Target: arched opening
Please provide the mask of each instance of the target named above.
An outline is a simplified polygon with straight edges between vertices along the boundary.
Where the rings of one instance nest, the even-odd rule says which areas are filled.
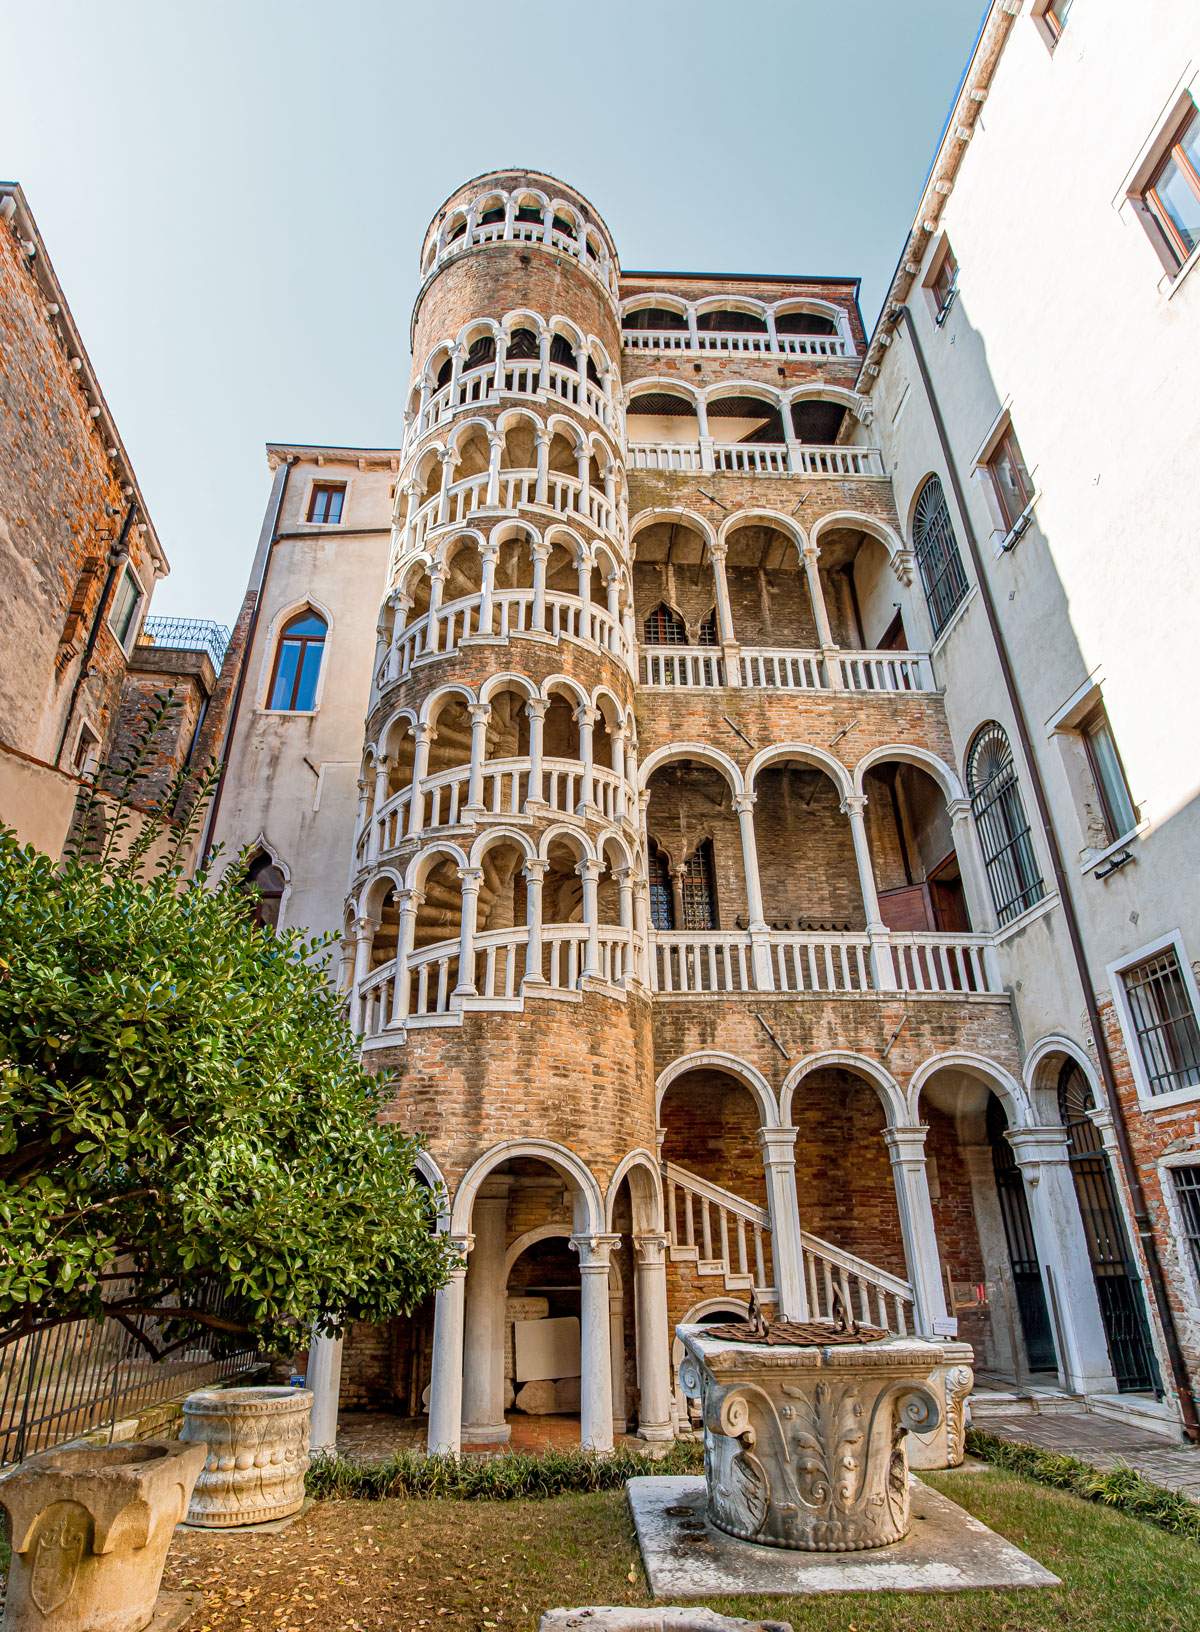
[[[775,310],[775,328],[778,335],[836,335],[838,331],[837,324],[830,316],[795,307],[786,307]]]
[[[319,681],[328,629],[325,619],[309,606],[289,618],[280,630],[268,692],[268,708],[277,711],[309,712],[316,708]]]
[[[734,638],[745,647],[814,649],[823,644],[804,568],[795,539],[766,518],[749,520],[728,530],[725,569]]]
[[[715,587],[705,538],[685,521],[662,519],[640,529],[636,534],[633,574],[635,612],[644,645],[698,645],[700,625],[713,607]]]
[[[767,324],[761,313],[717,305],[697,312],[696,325],[698,333],[725,334],[767,334]]]
[[[866,918],[849,823],[841,809],[840,791],[826,772],[799,759],[782,758],[758,770],[755,780],[754,820],[764,914],[772,929],[805,933],[841,933],[864,929]]]
[[[627,434],[631,444],[697,446],[699,434],[696,406],[691,398],[667,389],[656,388],[637,391],[627,405]]]
[[[930,774],[916,765],[899,761],[886,761],[874,764],[863,779],[867,798],[866,821],[874,875],[882,920],[891,930],[969,933],[971,926],[944,793]]]
[[[657,768],[649,779],[647,820],[652,852],[669,862],[670,916],[676,929],[702,931],[747,924],[747,903],[738,817],[733,809],[730,785],[717,769],[691,760],[679,759]]]
[[[792,403],[790,411],[791,430],[793,439],[803,444],[831,446],[843,439],[843,431],[847,431],[856,421],[844,404],[834,401],[816,398],[806,398]]]
[[[1044,889],[1011,747],[1002,725],[992,721],[978,730],[967,755],[966,778],[988,882],[999,925],[1010,923],[1043,898]]]
[[[849,521],[820,530],[820,577],[828,619],[837,645],[846,650],[909,650],[909,640],[902,613],[902,600],[887,550],[880,541]],[[876,677],[869,667],[855,677],[856,689],[873,689]]]
[[[259,927],[273,932],[278,928],[283,898],[286,888],[286,879],[282,869],[268,851],[260,847],[248,859],[245,876],[245,889],[251,900],[251,919]]]
[[[624,313],[622,319],[622,329],[631,332],[653,331],[687,333],[688,327],[686,315],[674,309],[652,305],[646,305]]]
[[[708,398],[707,410],[710,432],[714,439],[718,470],[725,467],[720,454],[723,446],[781,446],[785,443],[784,422],[778,403],[755,395],[737,392]]]

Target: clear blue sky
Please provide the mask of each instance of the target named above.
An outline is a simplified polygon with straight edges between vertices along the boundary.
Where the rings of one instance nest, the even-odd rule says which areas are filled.
[[[865,321],[873,321],[983,10],[983,0],[807,0],[749,5],[726,0],[436,0],[418,6],[403,0],[203,0],[0,0],[0,175],[22,182],[136,469],[173,571],[155,597],[155,611],[232,620],[244,588],[269,483],[262,446],[268,439],[389,446],[399,440],[408,367],[407,331],[422,231],[445,195],[473,174],[515,163],[549,171],[580,187],[607,219],[626,267],[860,274]]]

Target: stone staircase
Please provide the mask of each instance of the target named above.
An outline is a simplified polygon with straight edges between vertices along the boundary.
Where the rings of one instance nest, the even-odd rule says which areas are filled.
[[[768,1211],[669,1161],[665,1166],[665,1207],[670,1261],[694,1264],[697,1277],[717,1279],[726,1292],[746,1294],[753,1288],[761,1302],[778,1303],[770,1254],[771,1226]],[[806,1231],[800,1231],[801,1251],[810,1312],[813,1318],[833,1318],[836,1287],[846,1305],[864,1323],[883,1327],[897,1337],[914,1331],[912,1287],[907,1282]]]

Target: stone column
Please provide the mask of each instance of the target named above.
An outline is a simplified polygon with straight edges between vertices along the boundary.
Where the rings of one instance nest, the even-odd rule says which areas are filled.
[[[410,982],[408,964],[413,948],[418,911],[425,898],[423,892],[415,890],[398,891],[399,917],[395,980],[393,990],[392,1025],[400,1025],[406,1020],[410,1007]]]
[[[546,565],[551,551],[551,546],[540,541],[532,545],[533,569],[533,595],[531,621],[531,626],[534,631],[545,632]]]
[[[525,807],[544,805],[543,754],[544,722],[549,703],[544,698],[531,698],[524,704],[529,723],[529,751],[530,765]]]
[[[993,1153],[989,1143],[961,1145],[961,1153],[970,1184],[976,1230],[979,1241],[988,1298],[988,1329],[990,1336],[990,1351],[980,1358],[990,1370],[1015,1377],[1022,1371],[1022,1345],[1019,1312],[1016,1302],[1007,1243],[996,1184]]]
[[[636,977],[636,956],[633,903],[632,867],[622,866],[613,869],[613,877],[618,887],[618,918],[620,926],[627,931],[626,959],[623,977],[619,984],[626,985]]]
[[[443,449],[438,451],[437,456],[442,467],[438,509],[438,526],[448,523],[451,497],[450,490],[454,473],[458,460],[458,454],[453,449]]]
[[[549,450],[551,439],[550,434],[540,431],[535,434],[536,458],[536,471],[535,502],[544,506],[548,501]]]
[[[491,704],[468,704],[468,711],[471,721],[470,767],[467,802],[462,814],[470,820],[477,821],[487,814],[483,801],[483,778],[487,744],[487,730],[491,715]]]
[[[489,542],[481,550],[481,592],[476,632],[479,636],[488,637],[492,636],[496,562],[498,553],[498,546]]]
[[[866,797],[862,795],[847,795],[839,808],[848,817],[866,920],[866,930],[871,941],[870,956],[873,983],[876,990],[889,991],[896,989],[894,964],[886,926],[882,920],[865,822]]]
[[[459,406],[459,390],[463,363],[465,355],[463,346],[457,343],[451,347],[451,372],[448,395],[451,410]]]
[[[414,605],[411,595],[396,596],[396,617],[391,648],[389,649],[387,680],[391,683],[399,679],[401,670],[400,647],[400,638],[407,627],[408,615]]]
[[[529,859],[524,863],[523,872],[526,882],[526,922],[528,932],[524,981],[528,984],[545,984],[542,965],[543,882],[549,863],[540,859]]]
[[[798,1130],[793,1127],[760,1127],[758,1137],[762,1150],[772,1235],[771,1247],[780,1316],[787,1320],[803,1321],[809,1319],[796,1189],[794,1149]]]
[[[947,1319],[940,1258],[929,1190],[924,1149],[928,1127],[922,1126],[890,1126],[884,1129],[884,1138],[889,1151],[907,1267],[914,1294],[914,1319],[918,1334],[926,1336],[935,1335],[934,1323]]]
[[[772,308],[768,308],[764,314],[768,340],[768,347],[771,353],[778,353],[779,345],[775,313]]]
[[[548,328],[543,328],[539,336],[539,392],[544,395],[550,390],[550,353],[552,341],[552,337]]]
[[[493,395],[498,398],[502,395],[505,389],[505,372],[508,337],[502,330],[495,338],[495,362],[492,389]]]
[[[1058,1357],[1060,1381],[1066,1390],[1083,1394],[1114,1393],[1116,1388],[1068,1155],[1068,1134],[1059,1126],[1012,1129],[1006,1135],[1021,1170]]]
[[[462,1408],[464,1438],[477,1443],[503,1443],[511,1433],[504,1419],[504,1326],[506,1287],[504,1268],[508,1195],[511,1179],[492,1176],[484,1182],[472,1208],[474,1243],[468,1262],[465,1290],[463,1391]]]
[[[612,749],[612,767],[617,780],[615,795],[614,816],[618,822],[626,818],[628,810],[628,794],[626,778],[626,728],[622,725],[617,725],[610,733]]]
[[[423,783],[427,775],[431,745],[436,735],[432,726],[427,722],[416,725],[413,731],[415,745],[409,805],[408,835],[412,836],[420,833],[424,825],[425,799]]]
[[[607,1234],[580,1234],[571,1236],[571,1245],[579,1256],[581,1283],[581,1441],[582,1448],[606,1454],[613,1449],[611,1356],[609,1322],[609,1270],[611,1253],[620,1237]]]
[[[471,1234],[452,1237],[463,1259],[451,1272],[447,1283],[436,1293],[427,1446],[431,1454],[459,1455],[461,1442],[464,1342],[464,1297],[468,1255],[474,1243]]]
[[[646,1234],[634,1237],[637,1352],[637,1370],[640,1399],[638,1436],[648,1441],[667,1441],[674,1437],[671,1417],[672,1387],[670,1356],[671,1334],[669,1324],[666,1278],[668,1238],[665,1234]]]
[[[725,545],[710,545],[710,556],[713,570],[718,640],[722,648],[726,685],[740,686],[742,681],[739,649],[734,628],[728,588],[726,565],[727,551]]]
[[[488,508],[496,508],[499,504],[499,484],[500,466],[504,445],[504,438],[496,433],[488,433],[489,452],[488,477],[484,504]]]
[[[597,710],[585,704],[575,710],[575,718],[579,728],[580,758],[582,765],[579,801],[575,813],[581,816],[595,814],[593,778],[594,764],[594,727],[599,715]]]
[[[818,641],[824,660],[829,689],[842,689],[842,677],[838,651],[832,635],[819,567],[819,551],[815,546],[807,545],[802,550],[803,563],[813,612]]]
[[[381,845],[382,824],[379,814],[388,797],[388,780],[390,771],[394,762],[390,756],[383,755],[376,761],[372,806],[371,831],[368,843],[368,861],[373,861],[377,859]]]
[[[364,915],[356,918],[352,925],[355,936],[354,986],[351,1009],[352,1027],[356,1033],[361,1035],[364,1023],[362,992],[362,984],[370,971],[370,960],[374,934],[379,926],[380,919]]]
[[[770,946],[762,896],[753,813],[754,795],[743,795],[733,799],[733,808],[738,817],[747,897],[752,964],[756,990],[772,990],[774,985]]]
[[[429,569],[430,585],[430,599],[427,617],[426,651],[434,654],[439,650],[441,633],[438,620],[444,587],[449,571],[444,565],[436,564]]]
[[[459,997],[476,994],[474,971],[475,958],[474,947],[477,922],[478,898],[483,875],[481,867],[458,868],[462,888],[459,945],[459,973],[454,995]]]
[[[997,926],[994,908],[969,800],[965,798],[947,803],[946,809],[951,822],[952,841],[959,864],[963,890],[973,931],[984,934],[994,933]]]
[[[335,1453],[343,1344],[343,1338],[318,1335],[314,1332],[311,1338],[305,1383],[313,1395],[309,1444],[310,1456]]]
[[[578,863],[575,870],[582,880],[582,900],[583,919],[587,932],[583,964],[581,971],[582,976],[600,977],[601,971],[599,950],[598,895],[599,862],[585,860]]]

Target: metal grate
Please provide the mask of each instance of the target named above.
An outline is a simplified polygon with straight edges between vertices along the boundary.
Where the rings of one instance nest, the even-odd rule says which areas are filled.
[[[144,620],[138,644],[180,650],[206,651],[217,671],[221,667],[230,639],[230,628],[213,621],[151,616]]]
[[[1181,1166],[1170,1170],[1180,1210],[1186,1238],[1197,1277],[1200,1278],[1200,1166]]]
[[[935,636],[940,633],[967,592],[968,585],[940,479],[931,475],[917,501],[914,520],[915,554],[927,600]]]
[[[94,1430],[106,1428],[149,1407],[244,1372],[258,1360],[252,1347],[215,1357],[205,1338],[156,1361],[125,1326],[112,1319],[72,1322],[38,1331],[0,1348],[0,1467]],[[159,1340],[158,1323],[146,1316],[137,1316],[133,1324],[154,1340]],[[210,1313],[221,1313],[220,1300],[213,1298]]]
[[[649,883],[649,903],[651,922],[655,930],[670,931],[675,929],[674,903],[668,861],[661,852],[652,850],[648,861]]]
[[[971,749],[967,771],[972,811],[980,837],[988,880],[999,923],[1005,925],[1044,897],[1044,887],[1036,860],[1009,741],[1001,726],[992,722],[979,732]]]
[[[643,639],[647,645],[677,645],[684,646],[688,644],[686,628],[680,615],[662,601],[645,618],[643,626]]]
[[[712,841],[705,839],[687,860],[681,882],[683,913],[683,926],[685,930],[704,931],[717,928]]]
[[[699,625],[697,642],[700,647],[715,647],[720,644],[717,621],[716,609],[714,607]]]
[[[1122,977],[1151,1094],[1157,1095],[1200,1085],[1200,1028],[1173,948],[1167,948],[1123,973]]]

